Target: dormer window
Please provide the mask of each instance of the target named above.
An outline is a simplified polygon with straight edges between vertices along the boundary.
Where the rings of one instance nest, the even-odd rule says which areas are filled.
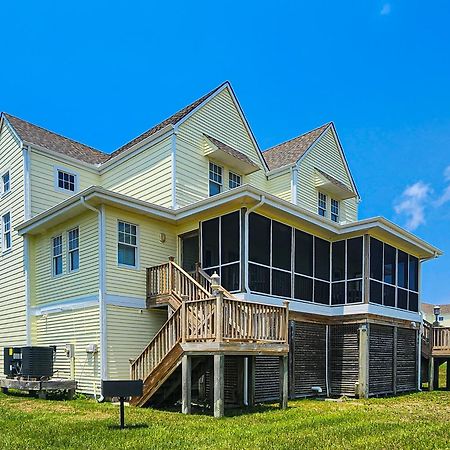
[[[321,216],[326,217],[327,213],[327,195],[320,192],[318,192],[318,214]]]
[[[229,172],[229,189],[232,189],[241,186],[242,182],[242,180],[241,176],[236,174],[232,172]]]
[[[223,186],[223,168],[211,162],[209,164],[209,195],[212,196],[216,195],[222,192]]]
[[[335,222],[339,222],[339,213],[340,205],[339,201],[335,200],[336,199],[331,199],[331,220]]]
[[[64,168],[55,168],[55,190],[68,193],[76,193],[78,190],[78,174]]]

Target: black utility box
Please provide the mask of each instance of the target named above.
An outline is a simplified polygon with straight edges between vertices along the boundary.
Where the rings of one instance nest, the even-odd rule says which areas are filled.
[[[48,347],[26,346],[24,347],[4,347],[4,374],[11,377],[20,376],[34,378],[53,377],[53,367],[54,347]]]
[[[142,396],[143,392],[143,384],[142,380],[102,380],[102,395],[105,397],[137,397]]]

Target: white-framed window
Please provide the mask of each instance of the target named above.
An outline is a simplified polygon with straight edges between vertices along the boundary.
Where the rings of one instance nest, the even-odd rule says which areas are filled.
[[[57,276],[62,275],[63,271],[63,242],[62,235],[59,235],[52,238],[52,272],[53,276]]]
[[[320,192],[318,192],[318,214],[324,217],[326,217],[327,213],[327,195]]]
[[[223,186],[223,168],[209,161],[209,195],[212,196],[216,195],[222,192]]]
[[[78,190],[78,186],[79,176],[77,173],[67,169],[59,167],[55,167],[55,190],[62,192],[69,193],[76,193]]]
[[[79,255],[79,229],[78,227],[68,231],[67,235],[68,249],[68,272],[74,272],[78,270],[80,262]]]
[[[138,268],[138,229],[137,225],[118,220],[118,262],[119,266],[131,268]]]
[[[331,220],[335,222],[339,222],[339,214],[340,204],[338,200],[332,199],[331,200],[331,210],[330,208],[331,214]]]
[[[1,221],[1,225],[2,233],[1,237],[2,245],[2,249],[3,253],[8,251],[11,250],[12,246],[11,225],[11,214],[12,213],[8,212],[2,216]]]
[[[241,186],[242,182],[242,177],[239,175],[232,172],[229,172],[229,189],[232,189]]]
[[[11,186],[10,171],[8,170],[1,175],[0,186],[0,195],[4,195],[10,192]]]

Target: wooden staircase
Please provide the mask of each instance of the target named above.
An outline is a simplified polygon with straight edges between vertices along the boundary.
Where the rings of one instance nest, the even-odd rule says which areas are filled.
[[[238,299],[220,286],[214,286],[210,277],[202,271],[197,271],[198,281],[188,274],[171,259],[168,263],[147,269],[147,302],[148,306],[170,305],[174,312],[144,350],[131,364],[131,378],[144,380],[144,395],[131,399],[131,405],[144,406],[179,366],[185,353],[202,355],[217,352],[225,353],[230,350],[234,354],[241,352],[252,353],[288,354],[288,304],[277,306],[254,303]]]

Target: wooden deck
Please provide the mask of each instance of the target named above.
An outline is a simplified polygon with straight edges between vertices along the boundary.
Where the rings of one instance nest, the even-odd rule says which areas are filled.
[[[424,321],[424,326],[422,338],[422,351],[423,355],[427,358],[431,356],[439,358],[450,358],[450,327],[438,327],[433,326],[428,322]]]
[[[289,316],[288,301],[282,306],[261,304],[239,300],[219,285],[213,285],[211,278],[199,269],[196,279],[187,273],[171,259],[168,263],[147,269],[147,303],[149,307],[165,304],[171,306],[175,311],[137,359],[131,362],[131,378],[144,380],[144,396],[132,399],[131,403],[137,406],[145,405],[183,360],[183,373],[188,382],[190,377],[184,367],[192,356],[205,355],[213,355],[218,358],[217,368],[214,372],[215,383],[223,383],[223,355],[277,355],[287,360],[288,349],[288,320]],[[223,406],[223,400],[218,399],[218,416]],[[190,411],[190,407],[182,408],[185,412]],[[287,380],[286,382],[286,400],[287,398]],[[221,396],[219,388],[217,395]]]

